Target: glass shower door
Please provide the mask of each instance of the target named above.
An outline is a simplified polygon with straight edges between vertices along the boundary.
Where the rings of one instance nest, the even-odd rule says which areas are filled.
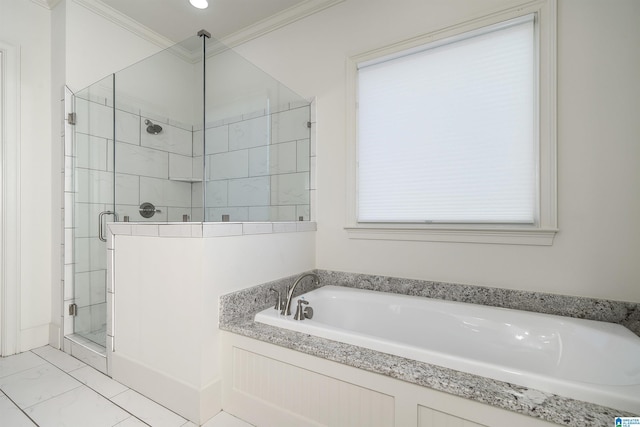
[[[74,101],[75,120],[74,135],[74,212],[73,216],[74,246],[74,333],[77,340],[87,340],[105,348],[106,342],[106,270],[107,266],[106,241],[106,222],[115,220],[113,215],[115,195],[114,162],[114,147],[113,143],[114,125],[113,75],[102,80],[75,94]]]

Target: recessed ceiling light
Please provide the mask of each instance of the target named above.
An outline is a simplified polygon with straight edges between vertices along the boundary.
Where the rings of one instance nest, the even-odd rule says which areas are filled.
[[[206,9],[208,6],[208,1],[206,0],[189,0],[190,4],[195,7],[199,9]]]

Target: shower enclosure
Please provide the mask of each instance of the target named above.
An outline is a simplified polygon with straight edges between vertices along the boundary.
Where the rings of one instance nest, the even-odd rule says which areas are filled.
[[[65,335],[77,341],[104,348],[106,331],[106,222],[128,221],[133,222],[297,221],[310,219],[310,103],[202,30],[195,36],[109,76],[73,95],[74,115],[68,119],[73,126],[73,144],[66,144],[65,158],[73,188],[64,196],[72,200],[73,213],[64,230],[71,234],[72,250],[65,250],[65,308],[73,319],[73,328],[65,327]]]

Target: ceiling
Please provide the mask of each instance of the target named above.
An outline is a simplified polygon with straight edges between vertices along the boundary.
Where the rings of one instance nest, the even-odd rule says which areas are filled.
[[[266,19],[271,18],[297,6],[302,6],[306,3],[313,3],[309,0],[209,0],[209,8],[202,10],[196,9],[190,5],[188,0],[100,0],[105,4],[110,7],[140,23],[159,34],[175,42],[179,42],[195,35],[199,30],[204,29],[210,32],[214,38],[221,39]]]

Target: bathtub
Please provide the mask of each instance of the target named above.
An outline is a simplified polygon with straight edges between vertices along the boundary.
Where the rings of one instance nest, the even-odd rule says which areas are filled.
[[[366,348],[555,394],[635,413],[640,413],[640,338],[624,327],[616,324],[478,305],[327,285],[302,295],[314,310],[313,318],[297,322],[292,316],[282,317],[277,310],[270,308],[256,314],[254,321]],[[294,313],[298,297],[290,304]]]

